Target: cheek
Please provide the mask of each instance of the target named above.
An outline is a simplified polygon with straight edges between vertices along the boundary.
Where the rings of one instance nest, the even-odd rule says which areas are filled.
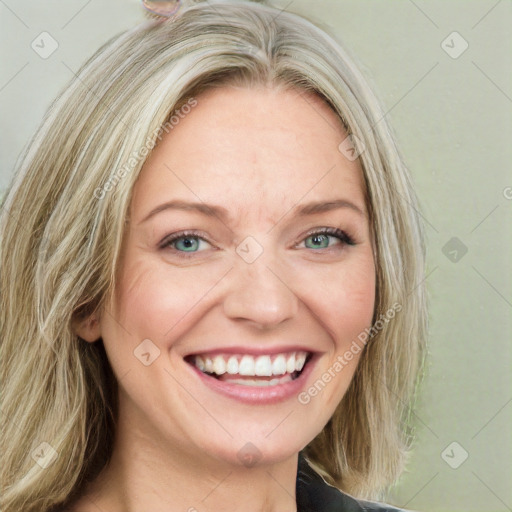
[[[333,314],[332,318],[338,318],[339,322],[340,338],[346,338],[347,333],[351,339],[358,335],[362,330],[368,327],[371,323],[374,311],[375,301],[375,273],[372,259],[372,264],[353,268],[350,272],[344,273],[344,278],[338,291],[333,291],[333,296],[337,297],[333,302]]]
[[[187,268],[175,268],[161,261],[156,262],[149,258],[142,257],[133,259],[119,277],[117,305],[113,315],[117,322],[139,343],[147,337],[162,347],[170,340],[174,340],[190,327],[191,321],[196,320],[195,315],[207,302],[207,294],[219,279],[216,272],[199,266]]]
[[[107,317],[109,335],[104,338],[105,344],[110,340],[129,345],[130,352],[145,339],[150,339],[161,348],[167,347],[189,330],[212,305],[215,287],[221,280],[227,269],[226,265],[212,266],[199,265],[176,268],[160,260],[156,261],[143,254],[139,256],[133,255],[125,260],[129,262],[118,276],[118,292],[116,306],[110,309],[112,318]],[[339,351],[353,339],[372,322],[375,297],[375,270],[371,251],[361,251],[339,264],[325,265],[309,264],[282,271],[298,285],[294,291],[303,301],[336,343],[335,351]]]
[[[333,349],[337,352],[344,350],[366,328],[370,326],[374,312],[375,300],[375,285],[376,281],[373,257],[371,254],[360,254],[343,264],[330,266],[320,273],[311,274],[307,285],[310,290],[314,290],[309,301],[310,307],[324,327],[330,334],[334,343]]]
[[[375,303],[375,266],[371,251],[354,251],[352,257],[334,265],[327,266],[320,271],[317,266],[312,273],[303,272],[307,279],[303,280],[304,286],[300,293],[304,293],[307,288],[316,292],[309,295],[308,307],[315,317],[317,322],[330,337],[322,346],[326,352],[320,359],[310,380],[311,386],[298,395],[298,401],[306,407],[308,417],[316,417],[319,423],[326,424],[345,394],[351,382],[365,346],[361,341],[361,334],[371,326]]]

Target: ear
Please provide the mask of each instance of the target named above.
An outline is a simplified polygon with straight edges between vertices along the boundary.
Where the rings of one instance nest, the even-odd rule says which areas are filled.
[[[98,315],[96,312],[84,319],[80,320],[74,322],[73,327],[74,332],[81,338],[88,342],[92,343],[98,341],[101,336],[101,327]]]

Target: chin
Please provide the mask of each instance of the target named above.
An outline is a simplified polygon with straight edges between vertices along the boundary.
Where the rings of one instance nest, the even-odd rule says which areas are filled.
[[[280,436],[275,432],[269,435],[269,431],[253,431],[253,435],[237,436],[227,439],[220,439],[216,442],[211,440],[201,446],[201,452],[208,455],[213,459],[231,466],[250,468],[259,467],[281,463],[297,455],[302,448],[311,440],[303,435],[297,435],[298,429],[293,429],[293,434],[288,430],[282,432]],[[308,437],[314,438],[316,433]]]

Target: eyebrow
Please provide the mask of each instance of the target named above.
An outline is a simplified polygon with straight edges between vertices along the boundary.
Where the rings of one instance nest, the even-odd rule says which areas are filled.
[[[229,222],[232,217],[229,211],[225,208],[221,206],[199,202],[188,202],[180,200],[174,200],[162,204],[153,209],[139,224],[144,223],[159,213],[168,210],[194,211],[209,217],[216,217],[220,219],[224,222]],[[318,214],[344,208],[350,209],[365,217],[364,210],[351,201],[344,199],[336,199],[329,201],[322,201],[312,202],[297,206],[292,211],[294,216],[301,217]]]

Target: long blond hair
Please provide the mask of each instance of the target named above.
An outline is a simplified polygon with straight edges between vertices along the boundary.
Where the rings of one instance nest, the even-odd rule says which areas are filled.
[[[377,283],[374,321],[398,303],[402,310],[382,327],[366,346],[351,385],[326,427],[303,451],[312,467],[328,482],[357,497],[376,498],[402,471],[410,439],[409,410],[425,352],[426,314],[423,237],[416,198],[408,174],[382,110],[357,67],[337,41],[300,16],[258,3],[230,0],[188,1],[175,21],[150,20],[110,40],[91,57],[53,103],[22,158],[3,205],[0,221],[1,347],[2,415],[0,480],[3,487],[0,505],[4,512],[42,512],[70,499],[105,466],[111,454],[117,408],[117,386],[101,341],[87,344],[74,333],[73,321],[84,319],[101,307],[114,291],[116,270],[132,189],[149,151],[134,153],[134,148],[153,147],[160,132],[176,112],[207,89],[231,84],[248,87],[259,84],[299,88],[317,93],[335,110],[360,153],[375,245]]]

